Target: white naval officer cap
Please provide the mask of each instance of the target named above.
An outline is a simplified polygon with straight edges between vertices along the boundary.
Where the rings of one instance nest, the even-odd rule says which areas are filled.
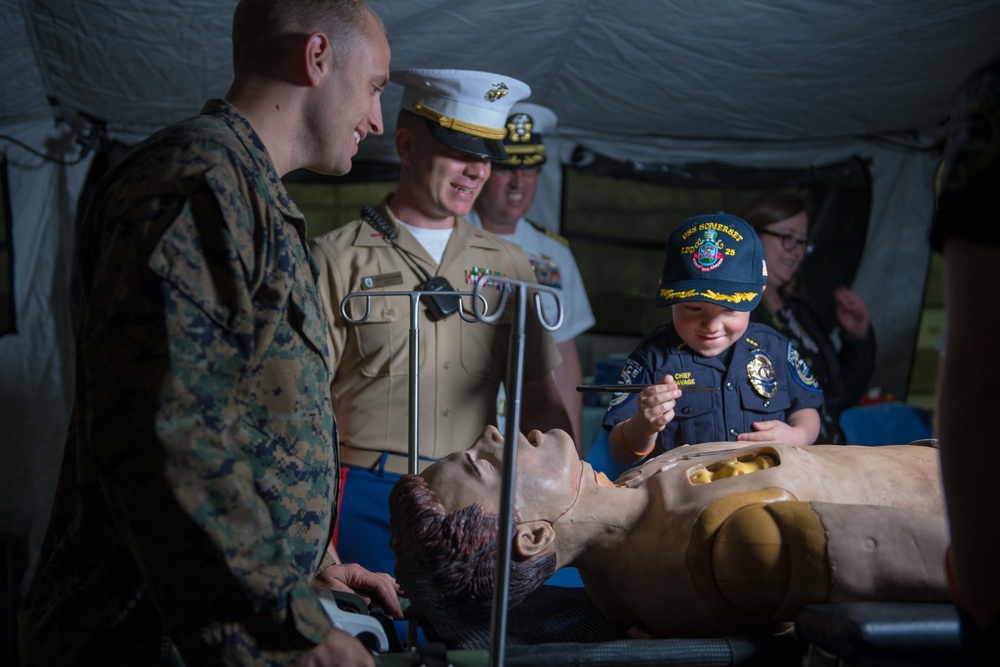
[[[404,85],[401,109],[424,117],[433,136],[439,141],[460,152],[495,161],[502,161],[509,158],[502,142],[507,132],[506,122],[512,105],[530,95],[531,89],[526,83],[505,75],[471,70],[437,69],[408,69],[390,72],[390,81]]]

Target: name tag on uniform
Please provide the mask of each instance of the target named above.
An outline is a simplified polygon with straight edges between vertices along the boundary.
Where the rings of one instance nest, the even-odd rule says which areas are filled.
[[[401,285],[403,282],[401,272],[395,272],[393,273],[383,274],[375,276],[368,276],[361,279],[361,288],[366,290]]]

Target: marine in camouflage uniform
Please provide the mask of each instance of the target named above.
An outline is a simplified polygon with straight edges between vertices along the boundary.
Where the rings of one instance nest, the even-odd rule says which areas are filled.
[[[312,259],[305,244],[304,218],[289,197],[259,137],[231,104],[213,99],[200,115],[151,136],[101,182],[81,230],[82,324],[78,337],[76,402],[58,492],[43,551],[22,615],[22,659],[30,665],[188,663],[288,664],[324,639],[332,627],[309,583],[328,542],[337,489],[337,438],[329,392],[331,376]]]

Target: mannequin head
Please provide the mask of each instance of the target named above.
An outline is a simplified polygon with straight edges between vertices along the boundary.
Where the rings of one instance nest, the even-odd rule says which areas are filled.
[[[491,609],[497,552],[498,518],[501,492],[504,439],[496,428],[488,426],[468,450],[451,454],[428,468],[420,476],[406,475],[397,483],[390,496],[390,518],[397,579],[415,605],[434,622],[435,618],[480,622],[488,619]],[[512,607],[543,583],[556,569],[556,524],[566,519],[584,492],[610,482],[579,457],[574,442],[566,432],[558,429],[542,433],[534,430],[517,441],[517,483],[515,488],[510,603]]]
[[[408,597],[435,626],[461,619],[474,624],[488,621],[492,606],[499,530],[497,513],[486,512],[477,504],[448,512],[422,476],[406,474],[394,487],[389,501],[392,536],[391,544],[396,556],[396,577]],[[511,563],[509,605],[514,607],[555,572],[555,552],[525,558],[514,551]]]

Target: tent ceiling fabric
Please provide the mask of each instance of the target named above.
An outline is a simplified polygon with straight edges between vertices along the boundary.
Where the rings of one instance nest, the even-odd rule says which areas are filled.
[[[615,0],[369,0],[385,21],[393,51],[393,67],[441,67],[479,69],[515,76],[533,85],[532,100],[558,110],[561,130],[576,136],[694,138],[784,142],[934,130],[947,115],[948,102],[957,82],[1000,47],[1000,1],[894,0],[846,2],[842,0]],[[109,122],[112,132],[143,134],[197,112],[206,98],[224,95],[231,73],[229,32],[234,0],[0,0],[0,26],[5,42],[0,120],[8,123],[53,114],[47,99]],[[391,130],[399,97],[398,86],[390,86],[385,97],[386,121]],[[382,154],[390,141],[388,133],[366,148]]]

